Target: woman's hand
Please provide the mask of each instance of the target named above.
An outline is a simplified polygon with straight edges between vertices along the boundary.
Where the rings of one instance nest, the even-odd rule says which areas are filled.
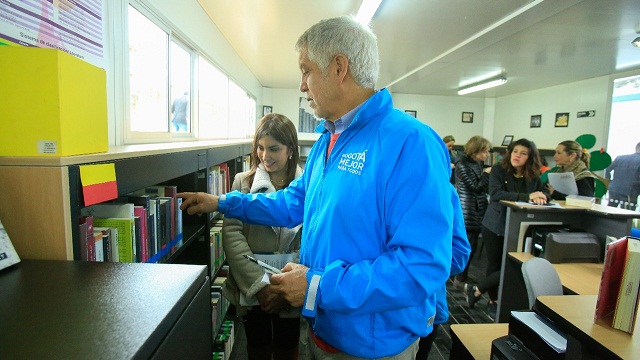
[[[547,188],[549,189],[550,194],[553,194],[555,190],[550,184],[547,184]]]
[[[290,307],[286,300],[281,296],[271,291],[271,285],[270,285],[263,288],[257,292],[256,297],[258,300],[263,311],[270,314],[276,314]]]
[[[529,201],[535,204],[539,205],[543,205],[547,203],[547,198],[545,194],[540,191],[532,192],[529,196]]]

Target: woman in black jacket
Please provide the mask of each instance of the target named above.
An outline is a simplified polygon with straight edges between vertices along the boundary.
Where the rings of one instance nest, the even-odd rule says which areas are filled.
[[[471,247],[470,257],[466,267],[462,273],[456,275],[454,283],[457,287],[463,287],[467,280],[467,276],[469,265],[477,248],[477,244],[481,229],[481,222],[488,205],[487,193],[488,193],[490,167],[484,167],[484,163],[487,159],[492,145],[488,140],[481,136],[472,136],[464,146],[464,153],[460,155],[458,162],[456,163],[455,182],[456,188],[460,199],[463,212],[467,236]]]
[[[542,183],[540,179],[540,157],[535,143],[526,139],[520,139],[508,145],[506,157],[498,164],[494,165],[491,171],[489,183],[490,202],[482,222],[482,235],[487,255],[486,277],[476,286],[466,286],[467,301],[470,308],[480,299],[482,293],[487,292],[490,299],[488,311],[494,318],[497,307],[497,292],[499,285],[501,265],[502,260],[507,209],[505,205],[501,204],[500,200],[529,202],[540,205],[546,204],[550,198],[547,188]]]

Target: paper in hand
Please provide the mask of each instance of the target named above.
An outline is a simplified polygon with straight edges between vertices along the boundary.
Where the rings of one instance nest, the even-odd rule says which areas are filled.
[[[567,172],[565,173],[548,173],[549,184],[557,191],[566,195],[578,195],[578,190],[574,175],[572,172]]]

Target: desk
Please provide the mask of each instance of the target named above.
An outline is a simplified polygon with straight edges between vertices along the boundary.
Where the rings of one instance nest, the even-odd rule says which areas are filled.
[[[450,355],[450,359],[490,359],[492,340],[508,334],[508,324],[452,324],[450,329],[452,340],[452,345]]]
[[[9,359],[212,359],[212,334],[209,281],[206,275],[206,266],[162,264],[144,264],[38,260],[24,260],[0,272],[0,358]]]
[[[534,257],[532,254],[521,252],[509,252],[504,266],[503,277],[503,287],[508,290],[508,296],[504,296],[500,305],[500,318],[507,322],[511,311],[528,309],[529,305],[526,287],[524,283],[523,276],[521,271],[522,263]],[[563,263],[553,265],[557,272],[563,286],[564,294],[575,295],[597,295],[601,278],[603,264],[587,263]]]
[[[535,311],[547,317],[571,337],[578,341],[577,345],[582,347],[581,354],[594,354],[606,359],[620,358],[625,359],[640,359],[640,336],[637,331],[633,336],[600,323],[594,323],[593,317],[595,310],[597,295],[581,295],[577,296],[539,296],[534,306]],[[570,348],[573,344],[569,338],[567,352],[575,350]]]
[[[596,235],[601,240],[602,252],[604,254],[604,240],[607,235],[617,237],[630,235],[633,218],[640,218],[640,213],[601,205],[594,205],[591,209],[567,206],[560,208],[541,206],[525,205],[518,203],[506,201],[501,201],[507,208],[504,248],[502,260],[500,285],[498,293],[498,308],[496,322],[507,322],[509,313],[503,306],[505,300],[509,303],[509,299],[503,298],[504,278],[507,263],[508,253],[522,251],[523,247],[520,231],[523,223],[531,223],[560,222],[574,228],[579,228]],[[509,288],[510,297],[513,289]],[[563,206],[565,202],[557,202]]]

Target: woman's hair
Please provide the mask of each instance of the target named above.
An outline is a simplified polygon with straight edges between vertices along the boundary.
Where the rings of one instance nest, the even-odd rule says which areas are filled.
[[[476,154],[491,149],[492,145],[490,141],[483,137],[478,135],[477,135],[470,138],[464,146],[464,150],[465,154],[471,157]]]
[[[540,167],[541,169],[540,156],[537,147],[534,142],[524,138],[511,142],[507,148],[507,153],[500,164],[507,172],[515,174],[517,172],[511,163],[511,155],[516,145],[522,146],[528,149],[528,158],[523,168],[523,174],[526,179],[530,181],[540,176]]]
[[[379,63],[377,39],[371,29],[355,20],[354,16],[343,16],[324,20],[314,25],[301,35],[295,46],[295,50],[299,53],[306,51],[310,61],[318,65],[324,75],[328,75],[329,65],[336,55],[343,54],[348,58],[349,69],[355,82],[363,88],[374,89],[379,75]]]
[[[572,153],[576,154],[576,160],[582,160],[588,169],[589,165],[590,159],[590,154],[585,150],[582,147],[578,142],[571,140],[562,141],[562,142],[558,144],[564,147],[564,152],[571,156]]]
[[[291,156],[287,161],[286,177],[284,186],[287,186],[294,179],[299,161],[299,148],[298,144],[297,131],[293,123],[286,116],[276,113],[271,113],[264,116],[260,121],[255,131],[250,158],[250,170],[247,176],[249,183],[252,184],[260,160],[257,153],[259,140],[266,136],[270,136],[275,140],[284,145],[291,151]]]
[[[455,142],[455,140],[454,136],[450,135],[448,135],[443,138],[443,141],[445,144],[452,141]]]

